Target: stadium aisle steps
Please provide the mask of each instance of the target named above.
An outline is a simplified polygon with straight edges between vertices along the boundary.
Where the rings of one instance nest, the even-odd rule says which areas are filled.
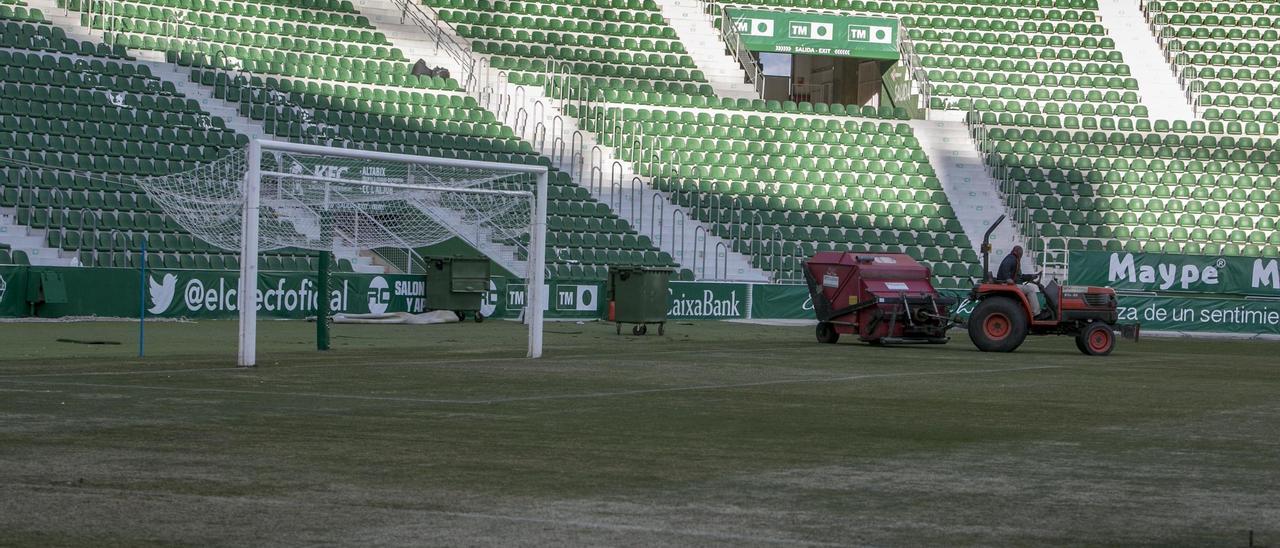
[[[1197,117],[1184,91],[1167,63],[1161,62],[1163,54],[1142,14],[1140,3],[1123,0],[1098,0],[1099,20],[1108,30],[1109,36],[1114,37],[1116,49],[1127,59],[1150,61],[1129,64],[1134,78],[1138,83],[1139,90],[1152,118],[1168,120],[1192,120]]]
[[[1148,19],[1155,27],[1166,53],[1173,57],[1182,78],[1192,89],[1193,97],[1201,106],[1206,120],[1274,122],[1280,114],[1280,95],[1276,90],[1280,83],[1280,3],[1248,1],[1228,3],[1201,1],[1180,2],[1157,0],[1146,4]]]
[[[736,98],[755,98],[759,96],[752,84],[746,83],[746,75],[736,60],[724,53],[724,42],[702,12],[702,3],[697,0],[655,0],[697,66],[702,72],[712,86],[716,96]]]

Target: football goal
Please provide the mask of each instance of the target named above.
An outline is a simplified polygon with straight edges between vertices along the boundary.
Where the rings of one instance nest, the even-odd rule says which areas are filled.
[[[459,237],[481,250],[517,250],[512,256],[527,256],[523,274],[528,288],[523,316],[528,326],[528,358],[541,357],[542,347],[543,287],[545,276],[545,248],[548,170],[543,166],[464,160],[349,149],[254,139],[247,147],[187,172],[143,179],[138,182],[150,197],[183,228],[214,246],[241,255],[237,301],[239,317],[239,366],[255,366],[259,254],[274,251],[308,250],[353,256],[383,248],[416,249]],[[318,322],[327,322],[324,304]],[[320,288],[328,287],[321,268]]]

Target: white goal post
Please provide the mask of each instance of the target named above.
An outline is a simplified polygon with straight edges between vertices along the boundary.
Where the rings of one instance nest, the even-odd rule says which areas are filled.
[[[423,247],[458,236],[469,242],[479,237],[500,239],[508,245],[523,247],[527,237],[526,309],[523,317],[529,327],[527,357],[538,358],[542,353],[548,171],[546,166],[451,159],[253,139],[246,148],[187,172],[138,180],[140,185],[179,225],[216,247],[240,253],[240,275],[237,293],[239,350],[237,364],[246,368],[256,365],[258,257],[261,251],[289,248],[325,251]]]

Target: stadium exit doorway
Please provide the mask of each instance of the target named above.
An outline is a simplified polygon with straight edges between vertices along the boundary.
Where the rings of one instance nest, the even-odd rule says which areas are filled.
[[[923,106],[917,86],[912,86],[912,77],[902,58],[913,54],[903,48],[909,46],[897,20],[891,18],[800,12],[736,9],[724,9],[724,17],[720,22],[725,45],[742,66],[762,99],[769,100],[898,108],[905,107],[909,114]]]
[[[821,103],[833,103],[880,106],[883,102],[881,95],[886,87],[885,76],[894,63],[886,61],[803,54],[759,53],[760,62],[763,67],[763,82],[761,98],[769,100]]]

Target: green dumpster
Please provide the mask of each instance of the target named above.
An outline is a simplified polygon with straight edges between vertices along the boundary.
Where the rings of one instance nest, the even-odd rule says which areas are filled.
[[[617,333],[621,335],[622,323],[635,324],[632,331],[633,335],[644,335],[647,331],[647,324],[658,324],[658,335],[663,335],[667,317],[668,289],[672,270],[635,267],[610,267],[608,290],[611,320],[616,322]]]
[[[486,258],[437,257],[427,259],[426,301],[429,308],[433,310],[451,310],[463,321],[470,312],[475,322],[481,322],[484,318],[480,311],[484,294],[487,290],[490,276],[490,261]]]

